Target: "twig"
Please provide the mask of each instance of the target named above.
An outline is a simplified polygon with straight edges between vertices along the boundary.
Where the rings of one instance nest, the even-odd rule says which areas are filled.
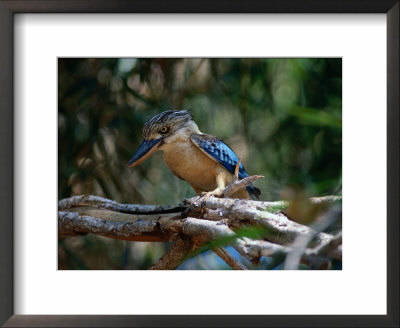
[[[213,251],[231,267],[236,270],[247,270],[247,267],[242,264],[238,261],[222,247],[217,247],[213,248]]]
[[[340,232],[332,238],[330,242],[324,245],[317,247],[313,249],[306,250],[306,254],[310,255],[315,254],[328,257],[333,258],[340,260],[342,260],[342,233]]]
[[[253,183],[255,181],[259,179],[264,178],[264,176],[254,175],[255,176],[250,176],[242,179],[240,180],[234,180],[224,189],[222,193],[222,197],[228,197],[232,195],[237,192],[237,191],[246,187]]]
[[[285,260],[284,269],[289,270],[297,270],[303,255],[306,251],[307,247],[313,238],[320,232],[325,230],[335,222],[338,218],[339,211],[336,207],[332,207],[326,212],[318,218],[311,228],[307,234],[300,235],[296,238],[291,246],[293,250],[286,256]],[[315,254],[318,254],[320,250],[324,249],[326,245],[331,243],[334,238],[330,237],[331,238],[326,239],[317,246]]]

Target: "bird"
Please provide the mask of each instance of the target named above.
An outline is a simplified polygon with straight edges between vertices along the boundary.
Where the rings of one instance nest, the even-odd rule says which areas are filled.
[[[195,122],[190,111],[186,110],[168,110],[151,117],[143,126],[143,140],[126,166],[133,167],[140,165],[154,153],[159,150],[164,152],[163,159],[167,166],[174,175],[190,184],[196,194],[206,197],[214,196],[221,197],[223,189],[234,180],[235,169],[239,161],[238,180],[242,179],[248,176],[247,172],[234,151],[222,140],[214,136],[202,133]],[[249,199],[258,199],[262,191],[252,185],[233,193],[232,198]]]

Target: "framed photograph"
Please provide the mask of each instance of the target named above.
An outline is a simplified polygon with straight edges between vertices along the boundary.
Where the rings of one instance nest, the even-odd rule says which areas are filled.
[[[141,2],[0,1],[1,112],[1,141],[4,154],[0,159],[2,216],[1,223],[0,319],[3,326],[204,326],[398,326],[398,251],[399,47],[399,1],[351,1],[346,4],[329,1],[301,3],[289,1],[223,3]]]

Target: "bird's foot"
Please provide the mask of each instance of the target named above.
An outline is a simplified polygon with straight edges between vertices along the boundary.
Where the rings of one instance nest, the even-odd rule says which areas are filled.
[[[216,188],[215,190],[208,192],[203,192],[201,193],[201,197],[206,198],[206,199],[212,196],[215,197],[219,198],[223,196],[223,193],[224,189],[220,188]]]

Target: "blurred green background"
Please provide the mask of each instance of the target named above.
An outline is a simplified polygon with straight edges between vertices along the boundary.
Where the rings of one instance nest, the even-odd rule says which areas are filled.
[[[93,194],[126,203],[159,204],[178,204],[183,198],[195,195],[189,185],[173,175],[162,161],[162,153],[158,152],[137,168],[127,169],[126,164],[142,140],[142,129],[145,122],[155,114],[171,109],[190,109],[201,131],[222,138],[240,157],[249,175],[257,174],[266,176],[254,184],[262,191],[261,200],[276,200],[289,197],[293,190],[312,196],[341,195],[342,143],[342,60],[338,58],[263,59],[259,58],[236,59],[128,58],[59,58],[58,65],[58,184],[59,199],[81,194]],[[147,269],[162,255],[167,247],[166,243],[150,243],[128,242],[88,235],[59,241],[59,269]],[[180,269],[192,269],[229,268],[211,253],[206,252],[183,264]]]

